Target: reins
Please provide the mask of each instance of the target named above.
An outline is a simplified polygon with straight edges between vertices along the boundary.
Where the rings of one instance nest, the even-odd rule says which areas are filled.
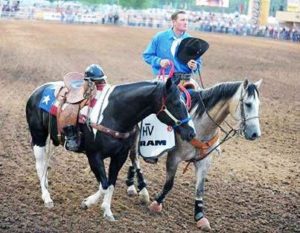
[[[241,134],[244,128],[245,128],[246,122],[246,121],[260,117],[257,116],[249,118],[246,118],[244,106],[244,101],[243,101],[246,94],[246,92],[243,94],[241,91],[241,96],[239,100],[239,104],[237,105],[236,110],[240,104],[241,118],[241,123],[239,128],[238,129],[234,129],[227,121],[224,121],[226,124],[230,129],[231,130],[227,131],[211,117],[205,105],[202,97],[200,92],[198,93],[201,104],[203,107],[205,112],[210,119],[218,128],[218,132],[213,138],[206,142],[203,142],[197,139],[196,139],[193,141],[189,143],[201,152],[198,156],[186,161],[187,163],[183,171],[183,175],[186,172],[191,162],[196,162],[202,160],[208,156],[208,155],[214,151],[221,145],[232,138],[236,136],[240,131]],[[220,129],[225,135],[217,145],[212,148],[211,148],[209,152],[204,153],[204,151],[209,149],[217,140],[215,140],[216,136],[219,135],[219,134]],[[204,87],[200,73],[198,68],[199,77],[202,87]],[[199,142],[195,144],[195,141],[196,140]],[[214,143],[210,143],[210,142],[214,142]],[[206,146],[202,146],[206,144]]]

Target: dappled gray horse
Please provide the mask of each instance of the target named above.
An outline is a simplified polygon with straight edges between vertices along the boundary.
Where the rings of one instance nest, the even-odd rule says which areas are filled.
[[[261,134],[259,120],[259,108],[260,102],[258,88],[260,87],[262,80],[255,83],[250,83],[246,80],[243,82],[225,82],[204,90],[194,91],[189,91],[192,99],[191,114],[197,133],[196,140],[192,140],[192,143],[186,142],[176,136],[176,149],[168,153],[166,164],[166,180],[162,191],[156,197],[149,207],[151,211],[158,212],[162,211],[162,204],[166,196],[173,187],[174,179],[179,163],[183,161],[189,161],[193,162],[196,170],[196,184],[195,207],[194,217],[198,228],[208,232],[211,228],[208,220],[204,215],[203,207],[204,185],[204,181],[212,161],[212,156],[208,154],[219,146],[220,140],[218,136],[220,125],[230,114],[237,123],[237,127],[230,132],[237,132],[244,136],[247,140],[254,140],[260,137]],[[143,202],[149,202],[149,195],[146,188],[146,184],[141,171],[137,155],[136,148],[132,148],[130,154],[133,166],[129,167],[127,183],[128,187],[127,194],[132,195],[137,193],[134,184],[134,176],[136,172],[140,197]]]

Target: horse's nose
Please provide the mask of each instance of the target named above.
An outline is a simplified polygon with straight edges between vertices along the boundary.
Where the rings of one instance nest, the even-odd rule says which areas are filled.
[[[196,135],[194,131],[190,133],[188,139],[188,141],[191,141]]]
[[[255,139],[259,138],[259,136],[255,131],[251,136],[251,140],[255,140]]]

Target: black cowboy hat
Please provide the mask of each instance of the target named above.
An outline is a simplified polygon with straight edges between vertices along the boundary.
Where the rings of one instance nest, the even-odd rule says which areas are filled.
[[[187,64],[189,60],[194,59],[192,60],[196,60],[204,54],[209,47],[209,44],[205,41],[201,39],[192,37],[188,37],[190,38],[186,38],[181,41],[177,51],[177,56],[178,60],[185,64]]]

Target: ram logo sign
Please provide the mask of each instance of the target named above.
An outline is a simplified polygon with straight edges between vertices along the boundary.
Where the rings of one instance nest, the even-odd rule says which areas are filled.
[[[138,145],[140,155],[144,157],[157,157],[161,155],[165,152],[175,147],[175,139],[174,130],[166,125],[160,122],[157,118],[155,114],[153,114],[144,119],[140,124],[140,139]]]

